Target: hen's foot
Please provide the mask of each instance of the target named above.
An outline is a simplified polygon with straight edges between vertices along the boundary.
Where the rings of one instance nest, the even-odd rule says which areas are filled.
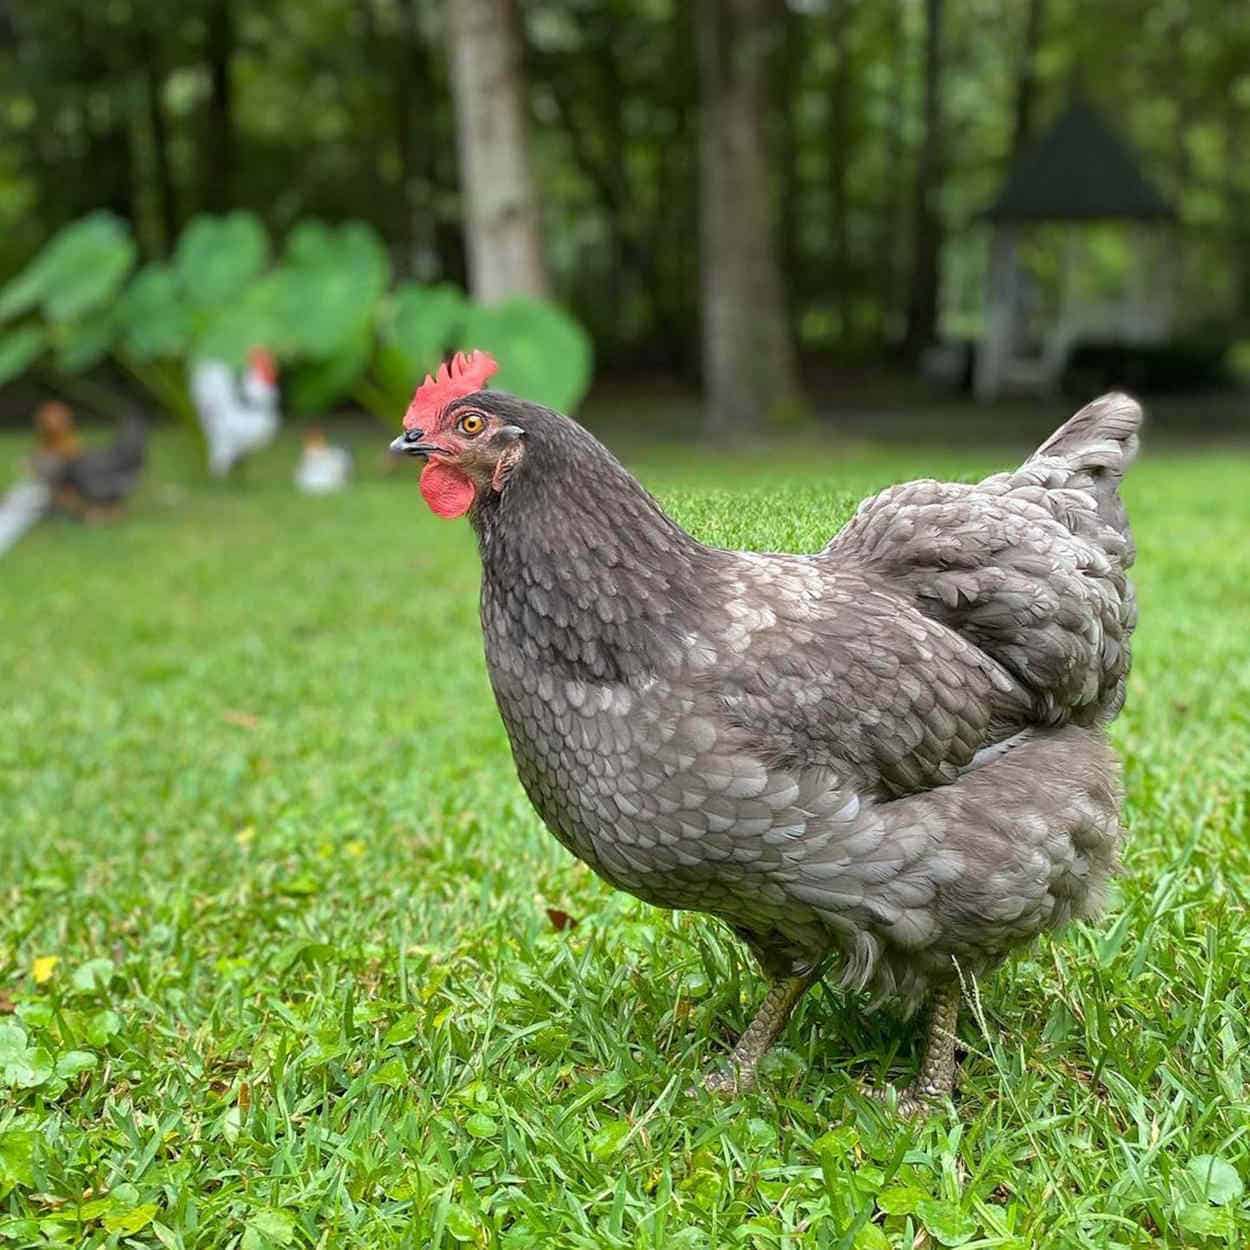
[[[893,1085],[881,1086],[862,1086],[861,1090],[867,1097],[887,1105],[892,1096],[896,1096],[895,1110],[900,1119],[909,1120],[922,1118],[934,1110],[936,1105],[951,1094],[951,1088],[944,1089],[930,1085],[924,1085],[917,1081],[899,1091]]]
[[[702,1088],[708,1092],[719,1097],[732,1098],[752,1090],[756,1085],[755,1071],[729,1068],[706,1074],[702,1082]],[[698,1093],[696,1088],[689,1092]]]
[[[794,1009],[815,978],[814,974],[791,977],[773,984],[752,1021],[738,1041],[725,1068],[707,1075],[702,1082],[702,1088],[715,1095],[733,1097],[754,1089],[759,1061],[777,1039]],[[697,1088],[687,1092],[697,1093]]]
[[[950,1096],[953,1090],[956,1072],[955,1049],[957,1040],[955,1030],[960,1000],[959,984],[952,981],[939,988],[935,993],[928,1027],[924,1054],[918,1076],[912,1084],[897,1092],[897,1112],[902,1118],[912,1119],[927,1113],[935,1104]],[[879,1101],[888,1101],[892,1086],[864,1088],[865,1095]]]

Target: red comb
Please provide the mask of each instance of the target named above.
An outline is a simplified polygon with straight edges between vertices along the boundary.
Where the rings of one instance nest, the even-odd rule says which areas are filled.
[[[500,368],[491,354],[481,351],[474,351],[467,354],[457,353],[450,362],[444,362],[435,375],[428,375],[416,391],[404,417],[403,425],[406,430],[419,427],[427,427],[450,402],[483,389],[487,381]]]
[[[271,386],[275,384],[277,379],[277,366],[276,361],[272,353],[264,347],[255,346],[249,349],[247,356],[249,368]]]

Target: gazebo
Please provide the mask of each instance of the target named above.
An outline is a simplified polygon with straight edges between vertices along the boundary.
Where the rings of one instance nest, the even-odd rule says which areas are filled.
[[[974,382],[977,398],[990,401],[1007,390],[1049,391],[1059,384],[1071,347],[1081,338],[1102,338],[1133,345],[1161,341],[1170,331],[1170,294],[1166,284],[1166,265],[1150,262],[1147,254],[1153,227],[1176,220],[1172,208],[1141,171],[1135,154],[1086,101],[1076,100],[1009,171],[1004,186],[984,216],[993,228],[984,337],[978,347]],[[1131,264],[1125,290],[1114,300],[1090,300],[1074,292],[1074,279],[1083,260],[1086,229],[1091,223],[1131,223],[1136,263]],[[1019,247],[1026,233],[1046,223],[1065,226],[1058,275],[1058,310],[1043,333],[1028,338],[1025,324],[1029,277],[1020,261]]]

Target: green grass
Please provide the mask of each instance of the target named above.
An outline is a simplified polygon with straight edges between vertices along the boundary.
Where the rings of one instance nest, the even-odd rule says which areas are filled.
[[[980,989],[981,1020],[967,1012],[960,1028],[968,1048],[954,1114],[903,1127],[858,1093],[857,1083],[914,1065],[914,1031],[818,990],[803,1005],[756,1094],[725,1105],[682,1091],[724,1052],[762,990],[756,971],[710,920],[655,911],[604,886],[546,835],[517,785],[484,674],[476,615],[477,561],[467,526],[433,520],[406,473],[387,481],[368,461],[360,485],[338,500],[303,500],[288,485],[293,445],[275,447],[242,485],[210,485],[188,467],[190,448],[165,434],[149,481],[126,522],[106,530],[47,524],[0,561],[0,1245],[26,1246],[707,1248],[1244,1246],[1250,1236],[1248,925],[1250,754],[1250,457],[1242,451],[1146,455],[1127,492],[1139,533],[1141,625],[1129,705],[1113,734],[1127,761],[1129,845],[1117,896],[1105,921],[1038,944]],[[815,549],[869,489],[916,473],[971,474],[1006,465],[1011,455],[806,449],[712,458],[675,445],[634,456],[649,486],[699,536],[731,545]],[[0,439],[0,471],[17,462],[23,440]],[[578,922],[557,930],[548,908]]]

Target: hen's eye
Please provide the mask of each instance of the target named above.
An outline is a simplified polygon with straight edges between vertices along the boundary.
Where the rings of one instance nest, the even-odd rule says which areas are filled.
[[[477,413],[470,413],[463,416],[459,422],[459,428],[463,433],[471,436],[476,435],[484,428],[485,422],[483,417]]]

